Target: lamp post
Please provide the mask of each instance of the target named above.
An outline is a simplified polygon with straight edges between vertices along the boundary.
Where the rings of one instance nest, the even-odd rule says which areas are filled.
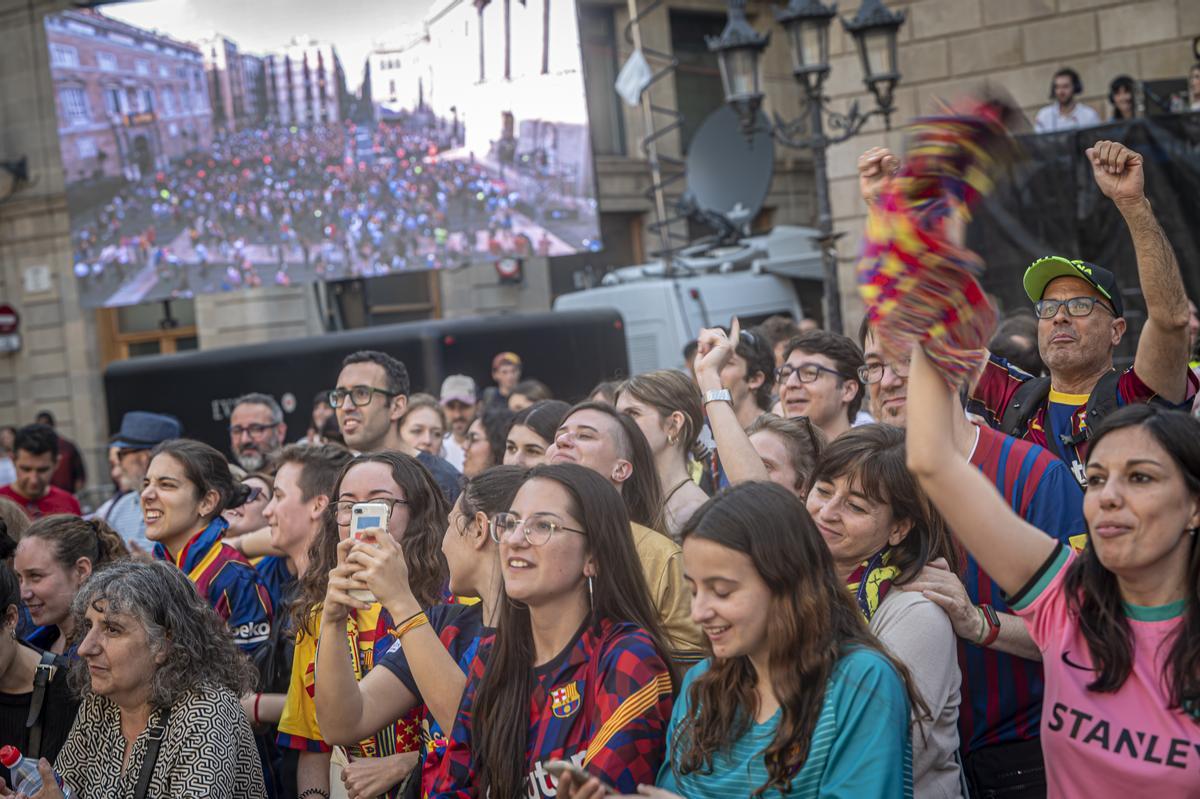
[[[823,88],[830,71],[829,58],[830,23],[837,14],[836,4],[827,5],[817,0],[790,0],[784,9],[776,11],[776,18],[785,31],[791,56],[793,75],[804,91],[805,108],[795,120],[785,121],[775,114],[771,133],[784,146],[812,151],[823,270],[827,328],[842,333],[842,323],[836,254],[828,185],[827,148],[855,136],[871,116],[882,115],[888,130],[894,109],[894,89],[900,78],[897,63],[897,35],[906,15],[888,10],[881,0],[864,0],[853,20],[841,19],[845,30],[853,36],[861,60],[864,83],[875,99],[875,108],[861,113],[856,99],[845,114],[832,110]],[[763,98],[761,87],[761,56],[767,45],[769,34],[760,34],[751,27],[745,17],[746,0],[729,0],[728,24],[720,37],[708,39],[709,49],[717,54],[727,102],[738,114],[747,132],[755,128]]]

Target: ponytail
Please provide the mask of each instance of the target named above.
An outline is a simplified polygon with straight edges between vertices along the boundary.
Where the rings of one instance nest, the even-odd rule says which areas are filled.
[[[94,568],[127,557],[129,553],[124,541],[109,525],[99,519],[85,520],[71,515],[51,515],[35,521],[24,533],[23,538],[41,538],[53,546],[55,559],[66,568],[71,568],[81,558],[87,558]]]

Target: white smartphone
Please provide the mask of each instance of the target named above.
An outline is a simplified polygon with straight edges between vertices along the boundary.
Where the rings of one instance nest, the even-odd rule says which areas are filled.
[[[364,540],[365,531],[377,529],[387,530],[389,518],[390,506],[387,502],[363,502],[352,505],[351,515],[350,534],[355,541]],[[349,592],[355,599],[364,602],[373,603],[378,601],[371,591],[363,589],[356,589]]]
[[[545,763],[546,771],[550,773],[556,780],[561,780],[566,773],[571,774],[576,788],[580,787],[593,776],[580,767],[566,760],[553,760]]]

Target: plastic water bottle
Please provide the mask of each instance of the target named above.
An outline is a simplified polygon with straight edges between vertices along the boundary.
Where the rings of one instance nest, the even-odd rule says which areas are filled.
[[[0,764],[9,769],[12,783],[17,792],[30,796],[42,789],[43,784],[37,761],[23,757],[17,748],[12,746],[2,746],[0,750]],[[72,799],[75,795],[56,772],[55,779],[64,796],[68,799]]]

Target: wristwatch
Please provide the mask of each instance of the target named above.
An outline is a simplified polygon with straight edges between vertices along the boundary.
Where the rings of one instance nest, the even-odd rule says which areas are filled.
[[[994,608],[989,604],[982,604],[977,607],[983,620],[987,627],[987,631],[981,640],[977,642],[979,646],[984,647],[990,646],[996,639],[1000,632],[1000,620]]]
[[[705,407],[711,402],[722,401],[732,404],[732,399],[730,391],[727,388],[705,391],[704,400]]]

